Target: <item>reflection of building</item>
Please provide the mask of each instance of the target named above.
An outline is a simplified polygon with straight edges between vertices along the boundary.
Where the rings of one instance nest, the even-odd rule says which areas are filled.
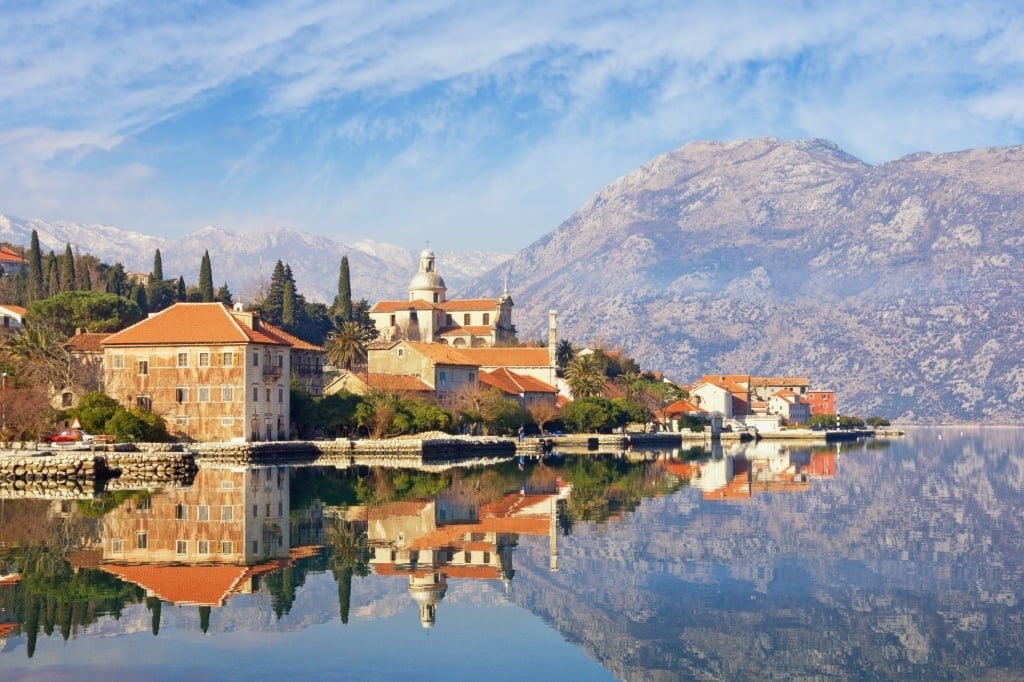
[[[668,460],[663,463],[666,469],[678,476],[690,480],[692,486],[702,491],[705,500],[738,500],[749,499],[760,492],[795,492],[809,490],[812,478],[833,478],[836,470],[836,454],[830,450],[789,449],[777,443],[763,443],[723,457],[691,462]]]
[[[557,503],[569,495],[569,487],[560,483],[554,492],[545,494],[510,494],[495,503],[480,505],[464,499],[440,496],[436,500],[394,503],[368,510],[367,534],[372,550],[370,562],[378,575],[402,575],[408,577],[410,594],[419,607],[421,625],[431,627],[435,623],[437,606],[444,596],[450,579],[501,580],[507,589],[515,573],[512,564],[512,553],[521,534],[551,537],[551,569],[557,571]]]
[[[266,559],[287,557],[289,550],[289,476],[287,467],[200,468],[191,487],[157,494],[130,498],[105,516],[101,533],[103,538],[103,558],[104,562],[143,563],[160,562],[249,564]]]

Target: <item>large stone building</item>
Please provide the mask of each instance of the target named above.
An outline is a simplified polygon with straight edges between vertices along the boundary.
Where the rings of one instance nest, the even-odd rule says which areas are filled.
[[[408,299],[404,301],[381,301],[374,305],[369,314],[379,332],[381,341],[407,340],[430,343],[444,343],[457,348],[470,347],[489,347],[513,344],[516,339],[516,329],[512,322],[512,309],[514,304],[506,288],[498,298],[467,299],[447,300],[446,295],[447,289],[443,279],[437,271],[435,253],[428,249],[420,253],[419,268],[409,284]]]
[[[322,369],[322,351],[260,320],[258,313],[230,309],[220,303],[179,303],[104,339],[104,391],[125,406],[141,405],[162,416],[168,423],[169,431],[180,438],[202,441],[252,441],[288,439],[290,427],[290,380],[306,371],[315,391],[323,380],[312,377]]]

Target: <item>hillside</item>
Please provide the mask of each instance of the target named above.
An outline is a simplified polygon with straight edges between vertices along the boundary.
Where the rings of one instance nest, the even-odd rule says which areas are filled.
[[[510,272],[521,338],[543,337],[548,309],[559,310],[559,338],[624,348],[646,368],[662,369],[672,378],[686,381],[705,373],[799,374],[811,377],[814,387],[836,389],[840,412],[921,421],[1015,421],[1024,416],[1024,290],[1017,272],[1024,258],[1024,147],[992,148],[937,155],[920,153],[872,167],[824,141],[783,142],[773,138],[730,143],[695,142],[658,158],[604,188],[549,235],[525,248],[500,270]],[[466,288],[469,295],[486,292],[499,273],[495,270]]]

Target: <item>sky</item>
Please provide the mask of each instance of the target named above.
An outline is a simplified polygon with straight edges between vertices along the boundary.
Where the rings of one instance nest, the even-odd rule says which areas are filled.
[[[391,1],[266,0],[238,1],[0,0],[0,213],[18,218],[105,224],[167,238],[211,226],[237,232],[289,227],[349,242],[367,238],[410,248],[514,252],[550,232],[606,184],[686,142],[772,136],[788,140],[825,138],[871,164],[920,151],[938,152],[1024,142],[1024,3],[984,1],[697,0]]]

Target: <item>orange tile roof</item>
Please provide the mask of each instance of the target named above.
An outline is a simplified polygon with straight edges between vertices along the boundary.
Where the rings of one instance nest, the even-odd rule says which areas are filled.
[[[548,348],[514,347],[491,347],[489,348],[472,348],[458,349],[475,364],[487,367],[548,367],[550,360]]]
[[[69,350],[82,353],[93,352],[102,352],[102,342],[112,334],[108,333],[96,333],[84,332],[76,334],[69,338],[65,345]]]
[[[486,309],[491,310],[497,308],[501,299],[491,298],[484,299],[457,299],[447,300],[441,303],[440,307],[446,311],[451,312],[455,311],[478,310]]]
[[[19,574],[7,574],[9,575],[0,576],[0,585],[11,585],[19,582],[21,578]]]
[[[11,262],[16,262],[20,264],[27,264],[28,261],[8,247],[6,246],[0,246],[0,261]]]
[[[472,360],[466,355],[467,349],[456,349],[446,344],[416,342],[406,341],[405,344],[408,348],[424,356],[438,364],[469,366],[477,366],[480,364]]]
[[[204,564],[194,565],[172,564],[103,564],[101,569],[123,580],[136,584],[164,600],[174,604],[221,606],[233,590],[251,576],[274,571],[287,566],[289,561],[283,559],[269,561],[253,567],[231,564]]]
[[[707,411],[686,399],[680,399],[670,404],[663,409],[663,413],[668,416],[685,414],[686,413],[706,413]]]
[[[275,335],[286,341],[291,345],[293,349],[298,350],[324,352],[323,348],[315,345],[291,334],[277,326],[261,321],[261,326],[270,330]]]
[[[19,627],[19,623],[5,623],[0,625],[0,641],[7,637],[10,633]]]
[[[408,301],[378,301],[370,310],[371,313],[387,313],[412,309],[419,310],[431,310],[435,309],[435,305],[431,304],[430,302],[419,299]]]
[[[236,344],[252,343],[290,346],[288,341],[276,335],[273,327],[269,325],[260,329],[251,329],[221,303],[177,303],[172,306],[151,316],[146,319],[110,336],[103,342],[103,346],[128,345]]]
[[[404,391],[415,392],[426,392],[433,393],[434,389],[414,375],[395,375],[376,373],[369,373],[356,376],[368,387],[377,390],[400,392]]]
[[[495,387],[509,394],[536,393],[557,393],[557,388],[532,377],[515,373],[503,367],[489,372],[481,371],[479,378],[481,382]]]
[[[12,304],[2,304],[1,307],[22,317],[24,317],[26,310],[24,307]]]

